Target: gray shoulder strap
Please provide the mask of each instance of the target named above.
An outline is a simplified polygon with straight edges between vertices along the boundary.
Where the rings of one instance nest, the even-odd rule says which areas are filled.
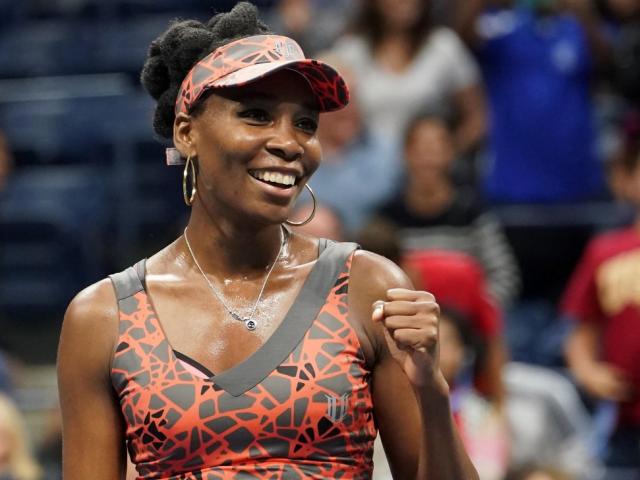
[[[359,249],[360,247],[357,243],[349,242],[339,242],[324,239],[325,241],[325,246],[323,250],[328,250],[325,254],[327,257],[327,263],[335,264],[335,268],[340,269],[344,264],[353,251]]]
[[[138,292],[144,290],[144,281],[145,261],[144,259],[123,271],[109,276],[113,284],[118,301],[128,298]]]

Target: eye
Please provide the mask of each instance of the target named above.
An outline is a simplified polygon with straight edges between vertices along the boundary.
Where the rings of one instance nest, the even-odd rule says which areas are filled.
[[[318,128],[318,121],[315,119],[309,117],[305,117],[300,119],[296,123],[296,127],[310,134],[314,134]]]
[[[253,123],[262,124],[266,123],[270,121],[270,117],[267,111],[263,109],[257,108],[249,108],[251,109],[242,110],[239,114],[240,117],[248,120]]]

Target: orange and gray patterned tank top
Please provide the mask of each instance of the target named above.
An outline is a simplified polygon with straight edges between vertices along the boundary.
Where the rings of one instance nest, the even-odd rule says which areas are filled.
[[[296,299],[281,324],[263,346],[241,363],[218,374],[213,374],[194,361],[172,349],[145,290],[144,261],[111,277],[116,291],[119,307],[119,335],[111,369],[112,383],[119,399],[125,424],[128,450],[138,472],[138,479],[192,480],[235,479],[367,479],[371,477],[373,443],[377,432],[374,424],[369,370],[355,330],[347,320],[349,272],[355,244],[321,241],[320,255]]]

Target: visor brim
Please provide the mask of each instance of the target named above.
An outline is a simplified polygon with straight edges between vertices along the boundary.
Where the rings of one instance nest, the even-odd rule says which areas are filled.
[[[329,112],[344,108],[349,103],[349,91],[344,79],[337,70],[325,63],[315,60],[306,59],[302,60],[280,61],[253,64],[233,72],[212,82],[208,88],[239,87],[259,80],[284,69],[292,70],[303,76],[307,81],[316,99],[320,112]]]

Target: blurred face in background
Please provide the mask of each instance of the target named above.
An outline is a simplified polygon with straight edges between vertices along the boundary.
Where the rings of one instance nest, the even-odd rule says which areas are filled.
[[[421,183],[428,182],[447,180],[455,155],[455,149],[451,132],[444,122],[436,119],[425,119],[416,124],[408,138],[405,148],[405,156],[409,177]]]
[[[631,203],[636,209],[640,211],[640,158],[639,158],[632,169],[626,171],[622,180],[622,185],[625,199]]]
[[[344,108],[337,111],[324,113],[319,123],[318,134],[323,153],[330,157],[334,150],[339,149],[355,140],[361,133],[363,126],[361,112],[358,105],[357,92],[357,83],[355,77],[348,68],[341,64],[339,59],[331,56],[324,56],[319,59],[335,67],[340,73],[349,87],[350,95],[350,103]]]
[[[406,30],[414,26],[421,16],[422,12],[429,7],[429,0],[364,0],[367,1],[372,1],[374,6],[377,10],[381,18],[385,19],[387,30],[400,31]]]
[[[362,127],[361,115],[356,102],[352,100],[346,107],[338,111],[325,113],[319,124],[318,134],[323,151],[326,155],[330,156],[333,150],[341,147],[353,141],[360,134]]]

